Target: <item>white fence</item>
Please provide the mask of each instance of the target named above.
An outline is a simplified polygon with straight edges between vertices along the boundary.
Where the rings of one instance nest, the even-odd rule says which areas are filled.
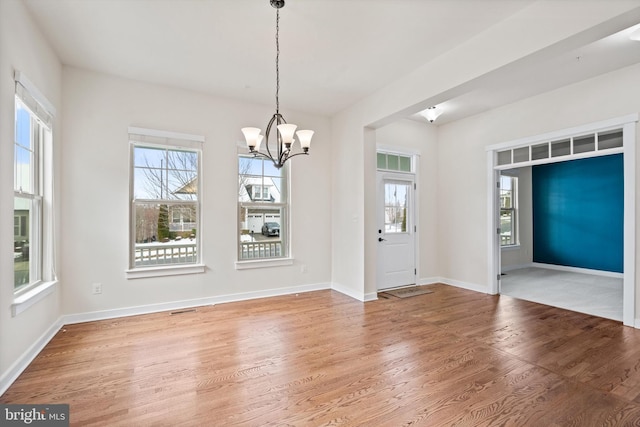
[[[135,252],[135,266],[159,265],[176,264],[195,263],[197,259],[196,242],[191,243],[182,243],[178,244],[166,243],[144,244],[136,245]]]
[[[241,242],[240,253],[240,260],[249,259],[254,259],[278,257],[282,256],[282,240],[270,240],[268,241]]]

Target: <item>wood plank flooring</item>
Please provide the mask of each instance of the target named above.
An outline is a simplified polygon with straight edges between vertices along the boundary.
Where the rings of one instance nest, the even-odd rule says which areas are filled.
[[[1,398],[0,403],[69,403],[71,426],[365,426],[640,426],[640,331],[616,322],[506,297],[492,296],[438,284],[433,293],[403,299],[390,297],[363,304],[337,292],[323,291],[202,307],[179,314],[161,313],[65,326]]]

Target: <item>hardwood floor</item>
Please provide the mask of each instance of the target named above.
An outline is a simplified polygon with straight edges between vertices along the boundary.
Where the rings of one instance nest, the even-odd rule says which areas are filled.
[[[617,322],[506,297],[492,296],[442,285],[432,285],[433,293],[402,299],[393,297],[363,304],[337,292],[323,291],[202,307],[178,314],[162,313],[65,326],[1,398],[0,403],[70,403],[71,426],[133,426],[253,426],[276,425],[299,426],[344,425],[389,426],[487,426],[615,426],[640,425],[640,331]]]

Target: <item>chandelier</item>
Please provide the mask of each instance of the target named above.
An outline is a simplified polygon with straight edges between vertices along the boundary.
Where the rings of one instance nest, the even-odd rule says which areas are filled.
[[[310,143],[314,132],[311,130],[300,130],[296,132],[297,125],[292,124],[288,124],[279,111],[279,90],[280,86],[279,75],[279,57],[280,53],[279,40],[279,11],[285,5],[285,0],[270,0],[270,5],[276,9],[276,91],[275,95],[276,103],[276,112],[269,121],[264,135],[261,135],[261,128],[247,127],[241,129],[245,137],[249,152],[256,157],[262,157],[271,160],[276,168],[280,170],[286,161],[295,156],[309,154]],[[276,140],[275,152],[272,153],[269,143],[269,139],[274,123],[276,126],[275,134]],[[295,141],[294,137],[294,133],[297,135],[300,145],[302,151],[294,153],[291,150]],[[261,143],[264,138],[266,151],[260,151]]]

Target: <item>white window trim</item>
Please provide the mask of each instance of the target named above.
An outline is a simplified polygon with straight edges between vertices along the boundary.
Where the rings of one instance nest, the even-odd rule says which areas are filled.
[[[205,137],[201,135],[182,133],[138,127],[128,126],[129,145],[148,146],[153,146],[168,149],[182,149],[197,150],[199,155],[198,176],[198,218],[198,235],[202,237],[202,212],[203,200],[201,186],[203,181],[202,158],[202,145],[205,141]],[[204,273],[207,267],[202,261],[202,243],[200,237],[197,241],[198,262],[191,264],[185,264],[149,266],[135,268],[129,265],[125,271],[125,279],[134,279]],[[132,139],[130,135],[166,139],[167,143],[157,144]],[[132,217],[130,220],[130,229],[128,242],[129,250],[128,262],[130,262],[131,252],[134,246]],[[133,180],[131,174],[129,180],[131,196],[133,193]],[[133,200],[129,198],[129,216],[133,215],[131,211]],[[133,174],[133,159],[130,159],[130,173]],[[185,141],[183,145],[177,141]]]
[[[257,259],[245,260],[235,262],[235,270],[243,270],[259,268],[275,267],[293,265],[295,259],[291,257],[281,258]]]
[[[27,290],[26,291],[15,296],[11,307],[12,313],[12,317],[14,317],[25,311],[30,307],[43,299],[57,289],[59,281],[55,280],[54,281],[42,282]]]
[[[508,177],[512,179],[512,199],[511,203],[513,208],[507,209],[513,211],[513,222],[515,222],[515,237],[516,243],[511,244],[507,245],[500,245],[501,250],[517,249],[520,248],[520,241],[519,218],[519,182],[517,176],[502,175],[501,178],[504,176]],[[516,181],[516,187],[517,188],[513,189],[513,179],[517,180]],[[499,211],[502,211],[504,208],[500,207]],[[512,231],[514,228],[514,224],[512,224]]]
[[[42,207],[42,235],[40,240],[41,252],[41,281],[15,291],[11,307],[12,318],[20,314],[58,289],[58,282],[55,271],[55,228],[53,217],[54,211],[47,211]],[[14,73],[14,79],[17,84],[21,85],[43,111],[41,110],[39,115],[33,112],[39,120],[44,120],[42,114],[48,115],[50,125],[41,124],[48,128],[49,133],[44,135],[41,144],[39,156],[42,158],[38,161],[44,161],[45,152],[49,151],[49,156],[53,147],[46,147],[46,136],[49,135],[49,143],[53,142],[53,127],[52,122],[56,114],[56,110],[54,106],[26,76],[26,75],[17,69]],[[39,179],[43,179],[43,175],[47,170],[51,174],[48,182],[40,182],[43,186],[41,190],[44,197],[48,196],[51,203],[50,209],[55,209],[53,190],[53,172],[50,165],[42,164]],[[43,234],[49,230],[48,235]]]
[[[275,258],[239,259],[240,251],[239,246],[236,254],[235,269],[241,270],[292,265],[294,261],[293,253],[291,232],[292,228],[292,213],[291,194],[292,186],[291,173],[292,165],[288,163],[285,171],[287,186],[287,195],[286,202],[274,202],[267,205],[263,201],[257,202],[250,202],[242,203],[246,206],[254,206],[258,208],[267,206],[272,207],[278,207],[280,210],[281,219],[284,215],[286,219],[286,224],[280,221],[281,230],[280,234],[281,238],[284,230],[286,226],[287,241],[282,243],[284,248],[286,244],[286,250],[287,256]],[[246,151],[246,147],[238,145],[239,150],[236,156],[236,160],[241,156],[251,157]],[[241,244],[240,240],[238,235],[237,239],[237,245]],[[236,175],[238,178],[241,172],[237,170]],[[236,206],[239,206],[242,202],[236,201]],[[282,211],[283,207],[285,211]],[[237,231],[239,232],[239,226]]]
[[[173,265],[153,267],[135,268],[137,269],[129,269],[125,271],[126,279],[134,279],[156,277],[162,277],[180,275],[205,273],[206,267],[204,264],[199,263],[197,264],[189,264]]]

